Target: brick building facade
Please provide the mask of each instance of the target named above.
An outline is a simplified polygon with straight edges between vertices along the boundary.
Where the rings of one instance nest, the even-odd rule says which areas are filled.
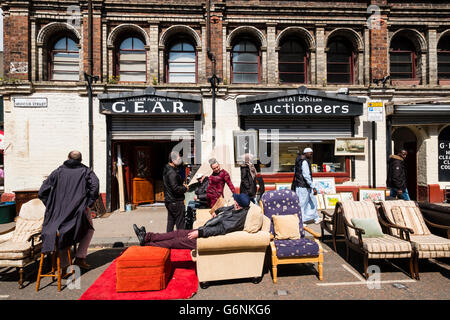
[[[444,1],[417,1],[409,3],[400,0],[344,1],[214,1],[92,0],[92,73],[100,78],[94,85],[94,168],[101,180],[101,192],[106,194],[110,204],[114,192],[113,171],[118,144],[131,145],[138,149],[145,146],[160,151],[167,136],[155,137],[155,133],[169,130],[171,126],[162,127],[161,122],[179,123],[200,137],[193,147],[202,154],[195,160],[206,163],[215,144],[220,159],[232,173],[233,182],[239,186],[239,167],[234,160],[235,146],[233,132],[256,126],[258,130],[280,128],[284,140],[280,150],[286,153],[282,170],[262,170],[268,184],[291,181],[289,153],[309,145],[329,155],[336,137],[367,137],[368,145],[365,156],[323,157],[318,164],[333,163],[337,172],[317,172],[314,176],[335,177],[339,191],[357,191],[359,187],[373,186],[375,177],[377,187],[385,187],[387,156],[400,147],[410,148],[410,192],[416,199],[442,200],[444,187],[449,183],[446,177],[444,160],[438,158],[440,142],[449,140],[447,127],[450,122],[450,5]],[[84,72],[90,72],[88,1],[2,1],[4,16],[4,79],[0,87],[5,100],[5,192],[39,187],[46,175],[63,161],[70,149],[80,149],[88,161],[88,103]],[[254,117],[242,115],[246,97],[256,97],[253,101],[267,101],[273,95],[282,100],[290,89],[311,97],[327,97],[334,101],[352,103],[354,97],[365,100],[361,114],[349,117],[278,116]],[[180,101],[191,95],[200,100],[202,110],[199,114],[149,117],[132,119],[106,112],[96,112],[102,107],[98,97],[108,100],[120,97],[126,92],[143,90],[153,87],[161,97],[179,94]],[[383,120],[377,123],[375,146],[376,177],[373,176],[372,133],[367,108],[370,101],[383,101]],[[42,107],[25,107],[15,103],[16,98],[46,100]],[[220,79],[213,104],[210,79],[214,72]],[[130,195],[137,173],[128,172]]]

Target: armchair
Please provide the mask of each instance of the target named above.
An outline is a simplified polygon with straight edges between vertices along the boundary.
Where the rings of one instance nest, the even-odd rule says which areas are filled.
[[[334,251],[337,251],[337,237],[341,237],[344,236],[344,231],[342,222],[341,213],[340,207],[335,207],[334,211],[328,210],[323,210],[321,211],[323,218],[320,224],[321,230],[321,241],[324,242],[324,232],[325,230],[332,235],[332,239]]]
[[[270,220],[262,215],[258,206],[251,203],[248,217],[250,214],[250,210],[254,210],[261,215],[262,221],[258,231],[251,233],[244,231],[237,231],[222,235],[197,239],[197,250],[192,252],[193,259],[197,264],[197,274],[201,288],[206,289],[209,285],[209,281],[223,280],[245,278],[253,278],[253,283],[257,283],[261,282],[266,250],[269,244],[270,238],[269,230],[270,226]],[[209,209],[197,209],[196,220],[194,223],[194,229],[198,228],[208,221],[212,217]]]
[[[411,277],[414,278],[414,257],[411,245],[409,242],[387,234],[376,237],[363,237],[365,230],[354,226],[352,222],[352,218],[364,218],[373,219],[381,230],[380,224],[387,228],[395,228],[404,232],[407,228],[386,223],[379,215],[374,203],[370,201],[355,201],[349,200],[336,203],[342,213],[342,219],[344,226],[345,238],[347,253],[346,260],[349,261],[349,248],[363,255],[364,261],[364,275],[367,280],[368,276],[368,259],[386,259],[409,258],[410,270]]]
[[[7,234],[2,235],[2,238],[0,242],[0,267],[16,267],[19,274],[19,287],[23,288],[23,275],[24,267],[37,259],[40,253],[41,245],[41,241],[39,237],[41,233],[45,212],[45,205],[38,199],[33,199],[22,205],[19,215],[16,222],[16,226],[14,230]]]
[[[292,239],[280,240],[275,238],[274,223],[270,224],[271,239],[270,244],[272,255],[272,268],[273,282],[277,284],[277,266],[281,264],[318,263],[318,268],[319,280],[323,280],[323,249],[318,239],[320,235],[309,228],[303,225],[300,206],[298,197],[296,193],[290,190],[279,190],[277,191],[269,191],[263,194],[260,201],[260,205],[263,209],[264,215],[271,220],[274,215],[297,215],[299,219],[299,225],[300,239]],[[305,231],[313,235],[314,239],[306,238]]]
[[[450,240],[436,235],[432,234],[428,228],[425,220],[416,202],[412,201],[398,200],[381,202],[381,207],[385,218],[391,226],[397,225],[403,229],[392,227],[388,230],[394,236],[407,241],[411,243],[415,259],[414,272],[415,270],[415,279],[420,280],[419,273],[418,259],[443,258],[450,258]]]

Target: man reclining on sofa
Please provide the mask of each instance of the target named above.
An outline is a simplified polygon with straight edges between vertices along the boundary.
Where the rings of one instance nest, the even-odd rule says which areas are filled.
[[[133,228],[139,240],[140,246],[154,246],[172,249],[196,249],[197,245],[197,238],[205,238],[213,236],[222,235],[236,231],[240,231],[244,229],[246,218],[250,204],[250,200],[247,194],[232,194],[235,201],[233,206],[223,207],[216,210],[212,218],[205,223],[202,227],[192,230],[187,230],[183,229],[165,233],[147,233],[144,226],[140,228],[133,224]]]

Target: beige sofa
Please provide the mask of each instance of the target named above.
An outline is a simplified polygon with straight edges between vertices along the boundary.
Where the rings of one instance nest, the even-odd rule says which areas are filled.
[[[207,288],[209,281],[223,280],[245,278],[253,278],[253,283],[258,283],[262,278],[263,267],[265,258],[266,250],[270,242],[270,220],[262,214],[259,207],[252,204],[250,209],[255,211],[259,211],[261,215],[261,225],[258,231],[251,233],[244,231],[238,231],[223,235],[197,239],[197,250],[192,253],[193,258],[196,262],[198,279],[202,288]],[[211,218],[210,209],[197,209],[196,220],[193,227],[194,229],[198,228]],[[249,211],[246,223],[246,229],[250,215]]]

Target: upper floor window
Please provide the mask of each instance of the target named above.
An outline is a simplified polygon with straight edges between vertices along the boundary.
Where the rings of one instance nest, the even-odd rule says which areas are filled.
[[[260,54],[257,46],[253,43],[247,40],[241,40],[233,46],[232,51],[231,62],[232,74],[232,83],[258,83],[260,78]]]
[[[408,38],[401,36],[393,39],[391,44],[390,51],[390,75],[392,79],[406,80],[411,79],[416,79],[416,67],[417,65],[415,48],[413,43]]]
[[[446,35],[448,36],[445,36],[439,41],[438,46],[438,78],[447,80],[450,79],[450,35]]]
[[[69,37],[65,36],[58,39],[51,48],[50,53],[50,57],[49,72],[51,80],[74,81],[79,81],[79,49],[75,41]]]
[[[196,52],[194,47],[191,43],[184,41],[179,41],[171,44],[168,51],[166,67],[166,73],[167,77],[166,81],[170,83],[197,83],[197,59]]]
[[[327,58],[327,83],[336,84],[354,84],[354,65],[355,55],[352,44],[345,38],[340,36],[332,38],[328,45]]]
[[[119,49],[117,52],[116,75],[120,77],[120,81],[141,82],[146,82],[146,54],[144,42],[140,39],[136,37],[129,37],[120,42]]]
[[[305,44],[300,39],[294,38],[289,38],[282,42],[279,52],[279,76],[280,82],[285,83],[308,83],[308,53]]]

